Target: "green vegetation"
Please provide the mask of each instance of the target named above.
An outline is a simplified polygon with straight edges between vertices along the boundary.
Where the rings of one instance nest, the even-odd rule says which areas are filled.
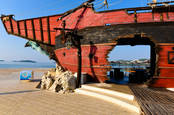
[[[135,65],[142,66],[149,66],[150,64],[150,59],[137,59],[135,60],[122,60],[112,61],[110,62],[112,66],[113,65],[126,66],[137,66]]]
[[[36,61],[30,60],[21,60],[17,61],[15,60],[12,62],[25,62],[32,63],[36,63]]]

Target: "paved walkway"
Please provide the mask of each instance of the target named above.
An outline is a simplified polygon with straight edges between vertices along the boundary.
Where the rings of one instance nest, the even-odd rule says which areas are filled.
[[[76,93],[70,94],[60,94],[54,93],[47,91],[42,91],[38,89],[34,88],[37,86],[38,82],[21,82],[18,80],[12,80],[8,79],[8,80],[3,79],[2,81],[0,78],[0,115],[138,115],[137,111],[132,110],[128,107],[127,106],[121,104],[125,104],[128,103],[123,101],[126,99],[119,98],[113,97],[113,96],[107,99],[112,99],[112,102],[111,100],[109,101],[105,99],[111,95],[112,94],[106,94],[105,96],[103,92],[103,94],[98,92],[92,91],[93,93],[91,94],[98,94],[99,97],[91,96],[92,95],[83,94],[85,87],[81,87],[83,88],[77,90]],[[104,99],[102,99],[100,95],[104,95]],[[131,105],[134,107],[133,103],[127,105]],[[89,91],[90,93],[90,89],[85,89]],[[119,102],[117,103],[114,102]]]

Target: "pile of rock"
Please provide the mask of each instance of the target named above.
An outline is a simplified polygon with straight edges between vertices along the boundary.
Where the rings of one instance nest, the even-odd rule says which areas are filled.
[[[59,66],[57,64],[56,69],[53,69],[49,71],[42,76],[41,85],[41,89],[44,89],[55,92],[67,93],[72,92],[75,90],[76,86],[76,79],[75,75],[71,74],[73,73],[69,71],[63,71],[63,69]]]

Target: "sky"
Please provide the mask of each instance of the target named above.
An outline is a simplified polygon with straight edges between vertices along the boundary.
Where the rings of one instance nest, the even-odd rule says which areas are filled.
[[[5,15],[13,14],[15,15],[15,19],[24,19],[37,17],[42,16],[46,16],[55,14],[59,14],[76,7],[88,0],[0,0],[0,14],[7,14]],[[21,38],[13,36],[14,35],[8,35],[3,26],[1,20],[0,22],[0,60],[2,59],[7,61],[18,60],[26,59],[33,60],[40,62],[50,62],[49,58],[30,48],[24,48],[24,44],[28,41]],[[132,54],[131,47],[125,46],[121,46],[123,47],[117,47],[114,51],[113,49],[112,54],[109,55],[111,60],[113,60],[118,58],[125,59],[130,59],[128,58],[134,59],[138,57],[138,58],[149,57],[149,47],[140,46],[136,48],[135,46],[134,49],[136,49],[136,53],[135,51],[133,56]],[[147,6],[147,0],[108,0],[109,5],[109,9],[105,8],[99,9],[102,5],[103,0],[95,0],[97,1],[93,3],[97,11],[102,10],[108,10],[124,8],[139,7]]]

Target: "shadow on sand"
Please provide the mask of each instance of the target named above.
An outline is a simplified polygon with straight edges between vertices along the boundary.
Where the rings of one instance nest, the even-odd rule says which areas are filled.
[[[8,92],[0,93],[0,95],[4,95],[15,94],[25,93],[30,92],[36,92],[41,90],[23,90],[25,91],[20,91]]]

